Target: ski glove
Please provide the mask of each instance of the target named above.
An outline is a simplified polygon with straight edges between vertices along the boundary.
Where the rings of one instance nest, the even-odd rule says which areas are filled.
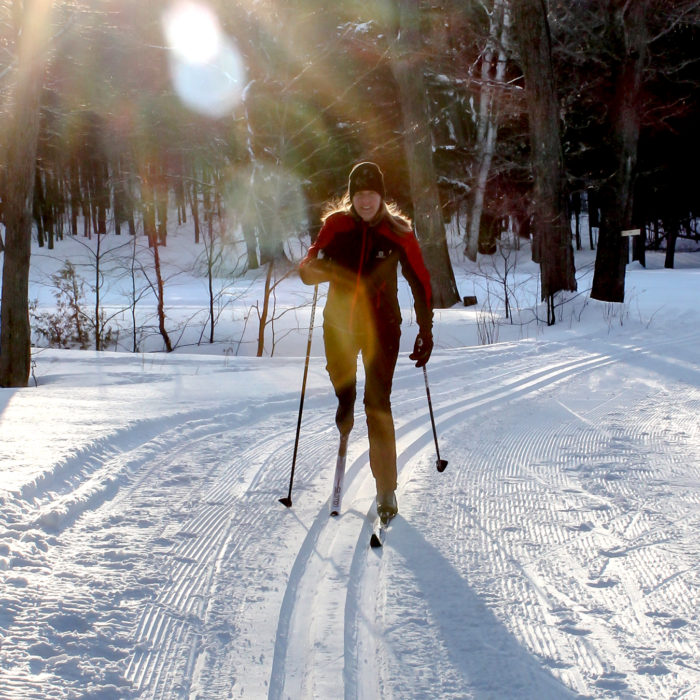
[[[416,339],[413,352],[409,357],[410,359],[415,361],[415,366],[419,368],[424,366],[428,361],[431,355],[433,347],[433,339],[431,331],[420,331]]]
[[[299,268],[300,278],[304,284],[310,285],[322,283],[330,281],[332,274],[333,265],[330,260],[315,258],[303,263]]]

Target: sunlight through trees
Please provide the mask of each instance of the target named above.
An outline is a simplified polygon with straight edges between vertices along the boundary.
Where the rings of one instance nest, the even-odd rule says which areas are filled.
[[[627,249],[619,237],[621,228],[642,228],[641,246],[671,246],[678,236],[696,236],[697,177],[683,166],[700,153],[697,42],[700,20],[699,0],[590,3],[544,2],[543,29],[551,39],[551,76],[531,75],[531,85],[551,84],[551,118],[558,122],[560,136],[545,151],[528,137],[534,106],[525,99],[527,52],[539,39],[517,20],[525,4],[519,0],[448,1],[440,6],[411,0],[330,4],[316,0],[245,0],[152,0],[54,0],[13,1],[0,6],[0,102],[3,150],[0,158],[4,275],[3,333],[26,316],[23,273],[30,230],[40,245],[57,246],[64,237],[128,233],[165,246],[171,221],[191,221],[196,241],[211,230],[237,261],[238,273],[274,262],[282,275],[317,231],[323,203],[343,193],[350,164],[367,158],[382,164],[388,191],[414,219],[441,306],[459,300],[444,232],[459,231],[461,248],[470,257],[493,254],[503,230],[542,241],[544,221],[557,217],[568,241],[543,247],[542,271],[552,292],[571,287],[569,216],[577,211],[590,214],[589,245],[598,247],[595,294],[600,299],[622,300]],[[555,153],[561,153],[559,210],[538,219],[536,193]],[[3,362],[15,352],[7,339],[2,347]],[[43,25],[45,40],[28,41]],[[415,18],[406,26],[408,5]]]

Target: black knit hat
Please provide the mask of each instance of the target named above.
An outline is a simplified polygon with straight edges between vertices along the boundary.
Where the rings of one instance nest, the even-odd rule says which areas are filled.
[[[372,162],[363,162],[356,165],[352,170],[349,177],[348,192],[351,199],[356,192],[366,190],[377,192],[384,200],[385,196],[384,180],[382,172],[378,166]]]

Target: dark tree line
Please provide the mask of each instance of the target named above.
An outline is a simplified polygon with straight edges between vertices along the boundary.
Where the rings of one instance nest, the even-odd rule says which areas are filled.
[[[696,168],[688,167],[699,155],[697,134],[690,124],[698,120],[700,68],[698,49],[700,22],[700,4],[695,0],[642,0],[632,3],[615,0],[604,2],[550,2],[550,22],[554,38],[554,54],[563,113],[565,159],[571,195],[586,193],[592,221],[599,229],[593,296],[610,302],[624,299],[624,266],[627,260],[627,241],[620,234],[621,230],[641,228],[644,234],[635,241],[635,258],[643,260],[645,246],[656,247],[663,241],[672,256],[678,219],[688,223],[696,217],[699,206]]]
[[[380,161],[386,173],[387,189],[414,219],[443,307],[459,300],[447,253],[444,223],[466,211],[465,252],[470,257],[493,252],[505,220],[532,242],[542,270],[542,299],[575,287],[572,244],[569,216],[583,200],[598,231],[596,267],[592,295],[611,302],[623,300],[627,228],[645,229],[635,254],[643,259],[644,244],[667,247],[669,265],[677,235],[694,235],[698,204],[697,174],[686,166],[700,155],[698,112],[700,3],[696,0],[593,1],[487,0],[480,2],[399,0],[389,3],[322,3],[317,0],[209,2],[246,66],[245,85],[237,104],[224,115],[205,116],[185,107],[173,90],[162,26],[163,1],[107,0],[99,5],[43,0],[5,3],[0,20],[0,91],[3,114],[0,196],[5,227],[0,385],[21,385],[28,374],[26,359],[10,371],[15,355],[28,356],[28,334],[14,330],[24,324],[29,231],[33,227],[40,245],[54,246],[65,236],[145,234],[153,247],[166,245],[170,215],[192,223],[195,237],[210,236],[223,215],[241,235],[249,270],[264,265],[286,265],[285,242],[290,236],[315,235],[323,202],[343,192],[349,164],[359,158]],[[20,39],[34,11],[49,19],[44,41],[26,46]]]

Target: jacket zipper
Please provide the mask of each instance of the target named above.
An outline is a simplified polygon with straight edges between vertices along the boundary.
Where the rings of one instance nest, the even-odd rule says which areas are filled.
[[[363,222],[362,227],[362,236],[360,261],[356,277],[355,289],[351,306],[349,323],[350,329],[352,329],[356,305],[359,295],[361,283],[361,277],[364,266],[366,253],[368,228],[367,224]]]

